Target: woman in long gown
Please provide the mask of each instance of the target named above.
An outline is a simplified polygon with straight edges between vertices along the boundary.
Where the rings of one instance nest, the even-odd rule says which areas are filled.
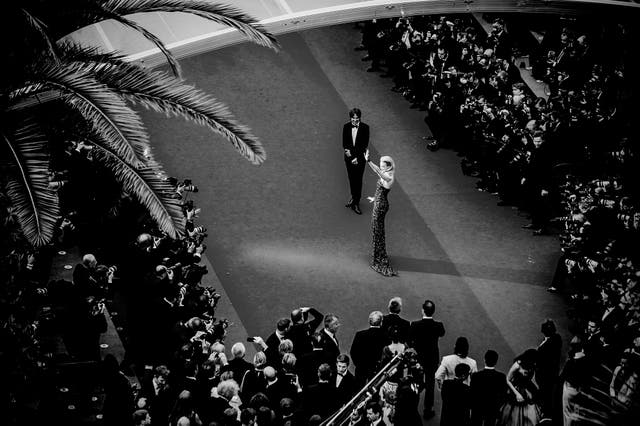
[[[497,426],[536,426],[541,419],[541,409],[537,402],[538,387],[533,381],[536,363],[537,353],[537,349],[528,349],[516,358],[514,363],[507,374],[507,382],[510,392],[509,398],[502,408],[499,420]]]
[[[385,235],[385,227],[384,220],[389,208],[387,196],[394,182],[395,166],[393,159],[389,156],[382,156],[380,159],[380,167],[369,160],[369,152],[365,152],[365,158],[370,167],[379,177],[377,184],[376,192],[374,197],[368,197],[369,201],[374,203],[372,215],[373,250],[371,268],[377,272],[385,276],[396,276],[397,274],[391,266],[386,250]]]

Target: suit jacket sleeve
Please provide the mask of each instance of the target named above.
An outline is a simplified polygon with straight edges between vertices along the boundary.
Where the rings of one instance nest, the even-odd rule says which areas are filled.
[[[360,365],[362,360],[361,347],[362,346],[360,342],[361,338],[361,333],[357,332],[352,343],[350,351],[351,358],[353,362],[354,366]]]
[[[365,152],[368,147],[369,140],[370,134],[370,129],[368,125],[364,123],[361,123],[357,133],[356,142],[356,146],[354,147],[356,151],[355,155],[361,160],[364,161],[364,156]]]
[[[324,318],[324,315],[314,308],[310,308],[308,312],[313,318],[312,320],[307,322],[306,325],[307,326],[310,333],[314,333],[317,328],[320,324]]]
[[[350,123],[346,123],[343,127],[342,134],[342,141],[343,149],[346,149],[353,150],[353,145],[351,133],[351,127]]]

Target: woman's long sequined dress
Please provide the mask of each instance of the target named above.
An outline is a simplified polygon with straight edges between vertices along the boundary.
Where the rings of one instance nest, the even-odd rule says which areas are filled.
[[[387,197],[389,190],[383,186],[379,181],[374,198],[374,204],[372,217],[373,250],[371,268],[377,272],[385,276],[393,276],[397,275],[391,265],[386,251],[385,234],[385,216],[389,209],[389,205]]]

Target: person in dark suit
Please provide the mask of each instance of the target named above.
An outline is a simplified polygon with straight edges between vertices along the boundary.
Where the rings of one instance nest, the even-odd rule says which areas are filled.
[[[393,419],[393,425],[414,426],[422,426],[423,423],[418,410],[420,395],[420,391],[419,384],[415,383],[410,376],[405,376],[400,379],[396,392],[395,415]]]
[[[547,319],[541,324],[541,331],[545,338],[538,347],[538,357],[536,365],[535,379],[540,390],[541,406],[545,417],[551,417],[552,411],[552,407],[555,391],[558,384],[562,351],[562,337],[557,333],[555,324],[553,320]]]
[[[141,391],[140,396],[146,399],[148,409],[150,413],[154,423],[161,426],[168,425],[169,421],[169,413],[175,402],[177,395],[169,384],[169,380],[170,372],[167,367],[163,365],[159,365],[154,370],[146,370],[141,385]]]
[[[413,321],[410,326],[409,336],[410,346],[416,350],[418,354],[418,361],[422,365],[424,372],[425,395],[424,402],[424,410],[423,417],[428,419],[436,415],[433,410],[435,379],[435,373],[439,365],[440,361],[438,341],[445,333],[445,329],[442,323],[433,319],[435,311],[435,305],[433,301],[426,299],[422,306],[423,319],[417,321]]]
[[[363,175],[366,163],[365,157],[365,153],[368,147],[370,131],[369,126],[361,121],[362,114],[359,108],[354,108],[349,111],[350,122],[344,124],[342,134],[342,142],[344,153],[344,159],[347,171],[350,186],[351,198],[345,207],[351,208],[356,214],[362,214],[359,205],[361,196]]]
[[[253,370],[254,365],[244,359],[246,353],[246,349],[243,343],[238,342],[233,345],[231,349],[231,353],[233,357],[229,362],[228,367],[233,373],[233,378],[237,383],[241,384],[244,376],[247,371]]]
[[[390,329],[395,327],[398,331],[399,337],[401,343],[407,343],[409,335],[410,322],[400,316],[402,308],[402,299],[399,297],[393,297],[389,302],[388,307],[389,313],[383,316],[382,327],[388,338]]]
[[[471,382],[470,384],[472,405],[472,426],[495,426],[499,413],[500,408],[505,399],[508,390],[505,374],[495,369],[498,359],[498,353],[493,350],[489,350],[484,354],[485,367],[483,370],[476,372],[471,375]]]
[[[470,424],[471,395],[469,386],[465,382],[469,375],[470,371],[469,365],[461,363],[455,366],[455,379],[445,381],[442,386],[442,408],[440,422],[440,426],[466,426]]]
[[[286,336],[293,344],[293,352],[299,360],[305,353],[313,349],[311,341],[311,337],[319,326],[323,319],[323,314],[311,307],[303,307],[292,310],[291,317],[292,324],[289,329]],[[313,319],[308,319],[310,315]]]
[[[339,318],[333,314],[327,314],[324,319],[324,327],[321,333],[321,345],[328,360],[335,360],[340,353],[339,344],[337,337],[337,332],[340,325]]]
[[[331,382],[332,371],[330,365],[325,363],[318,368],[318,382],[308,387],[303,396],[303,405],[302,410],[306,419],[310,418],[313,415],[320,415],[322,419],[326,419],[330,415],[334,413],[337,408],[337,402],[335,389]]]
[[[299,360],[297,364],[297,368],[301,386],[305,389],[311,385],[317,382],[317,375],[318,367],[322,364],[331,362],[324,351],[322,345],[322,337],[321,332],[315,332],[312,338],[312,343],[313,347],[312,351],[304,354]]]
[[[275,409],[279,409],[280,401],[285,398],[293,399],[297,397],[297,387],[283,377],[284,378],[279,378],[274,367],[269,366],[264,369],[264,373],[267,383],[265,394],[268,398],[271,404],[271,407]]]
[[[264,349],[268,365],[278,368],[280,361],[280,355],[278,349],[281,342],[287,338],[287,334],[291,325],[291,320],[287,318],[282,318],[277,322],[275,331],[270,335],[268,337],[265,342],[268,348]]]
[[[334,378],[334,384],[337,397],[337,406],[340,407],[347,403],[355,394],[357,390],[356,380],[352,373],[348,369],[350,362],[350,358],[346,354],[342,354],[337,357],[336,364],[336,374]]]
[[[369,329],[361,330],[355,334],[350,353],[354,363],[355,369],[355,375],[358,385],[362,386],[376,374],[379,362],[382,357],[382,351],[388,341],[385,332],[382,328],[383,320],[383,314],[379,311],[372,311],[369,316]]]

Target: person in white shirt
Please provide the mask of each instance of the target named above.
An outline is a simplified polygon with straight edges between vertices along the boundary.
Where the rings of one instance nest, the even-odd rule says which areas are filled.
[[[469,348],[468,340],[464,337],[458,337],[454,347],[454,354],[448,355],[443,357],[440,365],[435,374],[435,378],[439,391],[441,388],[444,380],[453,380],[455,377],[455,366],[462,363],[468,364],[471,370],[471,374],[477,372],[477,362],[468,356]],[[466,385],[470,385],[470,375],[465,380]]]

